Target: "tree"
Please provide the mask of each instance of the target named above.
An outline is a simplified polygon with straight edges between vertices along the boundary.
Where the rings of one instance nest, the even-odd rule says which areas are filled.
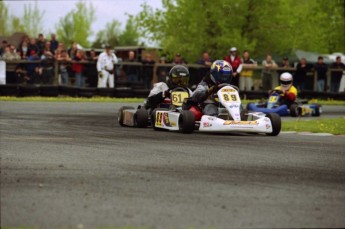
[[[8,8],[4,1],[0,1],[0,34],[3,35],[8,35],[9,31],[8,19],[9,17],[8,12]]]
[[[114,47],[118,45],[119,45],[119,37],[121,32],[120,27],[121,25],[119,21],[115,20],[113,20],[113,21],[106,24],[105,29],[102,30],[97,33],[95,42],[93,43],[92,47],[96,48],[100,48],[104,46],[102,45],[108,44]]]
[[[69,45],[73,41],[75,41],[82,46],[89,47],[90,43],[88,39],[92,33],[91,26],[95,19],[95,10],[91,2],[88,6],[84,1],[80,1],[76,3],[76,10],[73,10],[67,13],[65,17],[61,18],[56,28],[58,39],[64,43]]]
[[[27,34],[33,37],[37,37],[38,34],[43,32],[43,28],[42,24],[45,12],[40,10],[37,5],[37,1],[36,0],[33,8],[31,4],[27,5],[26,3],[24,6],[24,13],[23,17],[19,19],[17,18],[13,18],[12,24],[13,28],[11,29],[18,29],[22,31],[20,32],[24,32],[24,28]]]
[[[248,49],[256,56],[262,56],[269,52],[281,55],[289,54],[295,49],[302,49],[315,52],[328,53],[337,51],[345,52],[344,28],[345,24],[343,0],[328,1],[324,0],[311,0],[307,1],[293,0],[239,0],[235,1],[223,0],[212,1],[204,0],[162,0],[162,9],[154,9],[147,4],[142,4],[142,11],[135,17],[140,35],[156,43],[171,55],[180,51],[189,62],[197,60],[203,51],[209,51],[214,58],[222,58],[227,54],[230,47],[235,46],[240,50]]]
[[[139,34],[136,22],[135,21],[133,16],[131,15],[129,15],[129,17],[126,23],[125,29],[119,36],[119,44],[117,45],[124,46],[134,46],[138,45],[139,39]]]

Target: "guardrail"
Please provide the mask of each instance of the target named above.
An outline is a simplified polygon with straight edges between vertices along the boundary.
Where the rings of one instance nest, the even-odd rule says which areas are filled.
[[[136,94],[143,94],[150,88],[145,85],[145,81],[155,82],[164,81],[170,69],[175,64],[158,64],[150,65],[139,62],[121,62],[115,65],[114,71],[115,81],[115,89],[96,89],[98,79],[95,61],[69,61],[68,65],[77,64],[82,64],[84,67],[84,74],[87,81],[87,87],[79,88],[77,93],[74,92],[75,95],[83,94],[87,95],[102,93],[109,96],[122,96],[127,95],[132,98],[127,88],[131,88],[132,92]],[[73,72],[69,68],[70,82],[66,85],[61,84],[59,67],[62,61],[54,61],[54,78],[53,83],[48,85],[41,83],[35,83],[31,84],[27,82],[20,82],[9,79],[9,88],[16,88],[19,90],[17,95],[21,95],[23,91],[27,88],[26,92],[33,88],[39,88],[39,93],[33,89],[34,94],[52,94],[64,94],[64,91],[75,90]],[[327,88],[326,93],[317,92],[317,73],[313,71],[308,72],[307,77],[307,86],[306,90],[301,92],[301,95],[313,93],[315,97],[322,97],[326,94],[331,98],[338,98],[337,94],[344,94],[342,93],[330,93],[331,72],[336,71],[343,71],[336,69],[329,69],[327,76]],[[209,67],[196,64],[186,64],[190,71],[190,86],[197,85],[209,70]],[[266,92],[262,91],[260,87],[261,81],[261,74],[264,67],[260,66],[254,66],[250,67],[246,66],[242,69],[249,70],[254,70],[254,91],[240,92],[244,95],[262,95],[266,95]],[[18,67],[26,68],[30,64],[40,65],[42,61],[15,60],[17,61],[6,61],[6,66],[7,78],[12,77]],[[297,70],[294,68],[275,68],[271,70],[277,72],[288,71],[293,73]],[[137,73],[137,78],[133,81],[128,81],[129,70]],[[278,85],[278,74],[273,74],[273,86]],[[1,94],[7,94],[11,89],[4,92],[4,86],[1,86]],[[48,92],[50,87],[51,93]],[[105,92],[108,90],[113,92]]]

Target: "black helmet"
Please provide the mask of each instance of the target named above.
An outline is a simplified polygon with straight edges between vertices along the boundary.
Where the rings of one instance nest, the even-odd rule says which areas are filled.
[[[188,87],[189,77],[189,72],[188,68],[182,65],[176,65],[170,70],[168,78],[168,82],[167,82],[169,87],[177,87],[179,86],[184,87]]]

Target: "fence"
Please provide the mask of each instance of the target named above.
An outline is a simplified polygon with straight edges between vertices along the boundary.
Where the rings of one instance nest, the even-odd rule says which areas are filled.
[[[52,81],[46,81],[42,79],[42,72],[32,72],[34,68],[39,67],[42,61],[34,61],[19,60],[15,61],[6,61],[6,85],[1,85],[0,95],[23,95],[27,94],[34,95],[46,95],[51,96],[60,95],[85,96],[99,95],[123,97],[147,96],[149,90],[152,84],[156,82],[165,81],[169,71],[173,64],[159,64],[149,65],[138,62],[123,62],[116,64],[114,69],[115,85],[115,89],[98,89],[97,86],[98,75],[95,61],[83,61],[77,62],[73,61],[68,63],[68,71],[69,79],[67,83],[62,82],[61,75],[60,66],[65,63],[55,61],[52,70]],[[343,98],[345,93],[330,93],[330,89],[332,72],[342,70],[330,69],[327,75],[326,92],[317,92],[317,74],[313,71],[307,72],[306,89],[300,93],[306,97]],[[261,84],[261,74],[263,70],[262,66],[244,67],[247,71],[249,69],[254,71],[253,79],[254,85],[252,91],[240,92],[245,97],[253,98],[266,96],[267,91],[262,91]],[[191,75],[189,85],[191,87],[197,85],[209,70],[209,67],[196,64],[187,64]],[[83,73],[85,82],[85,86],[76,85],[74,73],[72,69],[73,64],[81,64],[83,67]],[[279,73],[288,71],[294,74],[296,68],[275,68],[273,72],[273,87],[279,84]],[[36,73],[37,79],[33,77]]]

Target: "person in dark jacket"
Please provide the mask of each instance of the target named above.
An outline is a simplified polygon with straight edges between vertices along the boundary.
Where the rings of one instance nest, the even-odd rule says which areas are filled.
[[[311,70],[312,66],[311,65],[307,63],[306,58],[301,58],[299,63],[298,63],[296,67],[296,71],[294,77],[294,83],[297,88],[301,91],[301,90],[305,90],[305,83],[307,79],[307,73]]]
[[[327,77],[328,66],[323,62],[323,57],[321,56],[318,57],[318,62],[314,65],[314,69],[317,73],[317,79],[318,91],[321,92],[325,91],[325,85]]]
[[[345,66],[341,61],[341,57],[339,56],[336,57],[336,62],[333,63],[330,68],[333,70],[333,69],[338,71],[332,71],[331,74],[331,92],[335,92],[335,93],[339,92],[339,90],[341,79],[343,75],[343,71],[345,71]]]

